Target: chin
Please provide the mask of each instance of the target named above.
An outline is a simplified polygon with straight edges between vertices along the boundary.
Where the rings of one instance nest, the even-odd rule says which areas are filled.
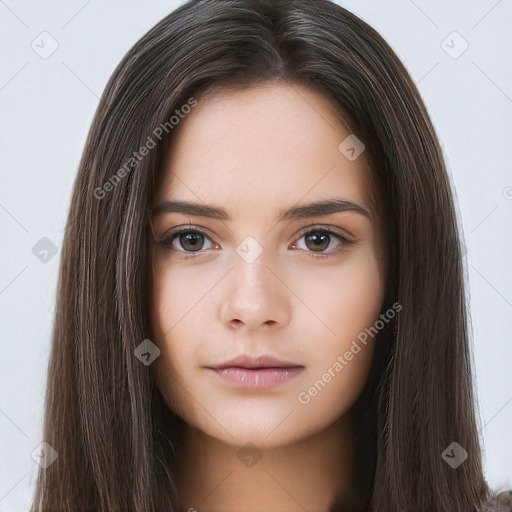
[[[234,412],[233,407],[229,412],[217,414],[211,411],[213,417],[222,418],[220,425],[209,416],[196,420],[187,422],[206,434],[224,443],[241,448],[250,443],[261,449],[274,449],[298,442],[322,430],[326,426],[307,423],[307,418],[303,417],[291,408],[288,410],[281,406],[274,411],[261,409],[249,411],[247,410]]]

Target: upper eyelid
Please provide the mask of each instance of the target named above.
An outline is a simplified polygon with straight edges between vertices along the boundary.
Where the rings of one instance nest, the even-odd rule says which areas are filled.
[[[298,235],[301,236],[315,230],[322,231],[327,231],[331,234],[337,235],[344,238],[351,240],[353,239],[353,236],[343,229],[335,226],[329,225],[318,224],[314,224],[303,228],[299,230]]]
[[[160,237],[161,241],[169,238],[169,237],[177,235],[183,232],[197,232],[203,234],[207,236],[211,239],[214,238],[209,234],[209,230],[192,224],[182,224],[184,225],[179,225],[172,228],[164,232]]]

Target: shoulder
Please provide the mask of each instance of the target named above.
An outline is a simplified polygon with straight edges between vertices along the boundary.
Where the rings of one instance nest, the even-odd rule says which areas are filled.
[[[485,512],[512,512],[512,490],[504,490],[493,494],[489,500],[488,507]]]

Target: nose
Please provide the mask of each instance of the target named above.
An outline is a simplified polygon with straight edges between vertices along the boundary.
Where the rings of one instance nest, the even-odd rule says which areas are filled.
[[[288,278],[274,266],[270,267],[264,250],[257,259],[249,263],[235,254],[233,266],[227,277],[228,281],[224,289],[220,309],[220,319],[229,329],[236,330],[244,329],[249,330],[256,330],[260,328],[282,328],[290,322],[292,293],[285,283]]]

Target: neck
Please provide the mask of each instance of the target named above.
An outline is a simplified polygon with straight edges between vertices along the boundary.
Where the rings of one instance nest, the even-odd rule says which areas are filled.
[[[186,427],[179,455],[178,483],[180,506],[185,511],[191,510],[218,512],[297,512],[307,510],[313,512],[328,512],[338,494],[348,495],[354,477],[353,472],[355,457],[355,425],[353,412],[349,412],[323,431],[305,439],[278,448],[262,450],[255,448],[228,445],[190,426]]]

